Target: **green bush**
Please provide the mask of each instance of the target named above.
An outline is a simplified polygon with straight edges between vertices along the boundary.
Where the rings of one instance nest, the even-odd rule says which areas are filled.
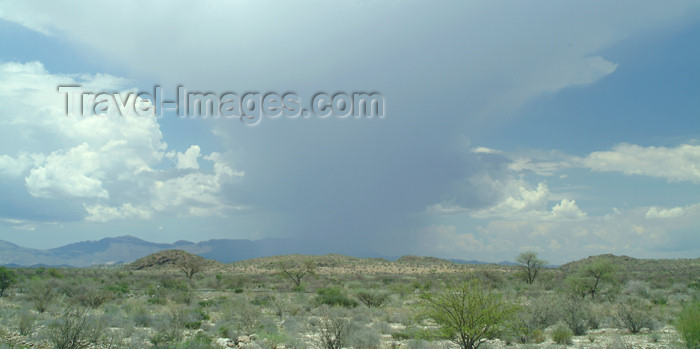
[[[694,349],[700,348],[700,302],[695,302],[695,303],[687,306],[682,310],[678,317],[676,324],[676,328],[686,343],[687,348]]]
[[[494,292],[483,287],[478,278],[467,281],[449,282],[443,291],[435,294],[427,293],[422,296],[422,307],[424,316],[433,320],[439,325],[438,336],[450,340],[464,349],[475,349],[486,339],[495,337],[504,331],[505,325],[513,321],[518,310],[517,306],[504,299],[500,293]]]
[[[365,290],[361,290],[356,293],[355,297],[366,306],[371,308],[372,307],[381,307],[381,305],[385,303],[388,298],[389,298],[390,294],[386,292]]]
[[[56,268],[50,268],[47,272],[50,277],[60,279],[64,277],[63,273],[58,269]]]
[[[573,332],[565,323],[560,323],[554,327],[551,333],[552,340],[561,345],[567,345],[572,343]]]
[[[4,295],[6,289],[15,283],[17,279],[16,274],[11,270],[3,266],[0,266],[0,298]]]
[[[120,283],[112,285],[106,286],[106,290],[119,295],[127,294],[130,292],[130,288],[126,282],[120,282]]]
[[[344,294],[340,288],[336,287],[330,287],[328,288],[322,288],[317,290],[317,294],[316,301],[319,304],[325,304],[331,306],[337,305],[338,306],[342,306],[348,308],[356,307],[358,304],[357,302],[349,298]]]

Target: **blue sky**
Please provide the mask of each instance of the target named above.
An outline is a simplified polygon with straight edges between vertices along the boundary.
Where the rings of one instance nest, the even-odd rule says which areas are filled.
[[[699,66],[700,5],[690,2],[563,2],[495,1],[308,2],[302,7],[280,2],[239,2],[99,4],[86,9],[73,3],[5,1],[0,6],[0,103],[0,239],[29,247],[48,248],[72,242],[127,234],[154,241],[281,237],[303,239],[320,253],[401,255],[412,254],[491,261],[512,260],[522,250],[534,250],[554,264],[602,253],[661,258],[698,257],[700,251],[700,70]],[[383,119],[263,119],[256,127],[225,119],[180,119],[170,111],[161,118],[120,115],[68,117],[61,113],[66,98],[57,92],[57,85],[81,84],[86,91],[150,91],[158,84],[172,97],[177,86],[212,92],[296,92],[307,104],[316,92],[381,92],[387,103]]]

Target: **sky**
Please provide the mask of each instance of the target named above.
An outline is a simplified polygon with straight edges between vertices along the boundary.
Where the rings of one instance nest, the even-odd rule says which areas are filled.
[[[31,248],[51,248],[78,241],[128,235],[159,243],[181,240],[290,238],[302,240],[318,253],[395,256],[408,254],[489,261],[512,260],[526,249],[555,264],[606,252],[642,258],[696,258],[700,256],[700,50],[700,3],[687,1],[307,1],[297,4],[281,1],[135,2],[100,2],[87,7],[71,1],[8,1],[0,3],[0,230],[0,239]],[[120,98],[161,87],[166,100],[176,99],[178,86],[219,96],[232,92],[239,96],[295,93],[302,108],[311,108],[316,93],[377,93],[383,97],[383,117],[332,116],[235,118],[208,116],[181,117],[172,109],[147,117],[107,102],[108,108],[79,115],[66,115],[67,94],[57,87],[77,85],[85,93],[115,92]],[[147,107],[157,100],[144,95],[135,102]]]

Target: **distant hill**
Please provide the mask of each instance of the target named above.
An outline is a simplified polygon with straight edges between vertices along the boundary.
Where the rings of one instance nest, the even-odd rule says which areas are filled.
[[[598,259],[606,259],[610,261],[617,267],[618,271],[631,278],[642,280],[657,278],[670,278],[700,281],[700,258],[692,259],[640,259],[627,256],[617,256],[610,254],[604,254],[602,255],[592,256],[565,264],[559,267],[566,273],[572,272],[582,266]]]
[[[443,259],[433,257],[405,256],[398,258],[378,258],[377,255],[367,254],[353,257],[334,254],[320,255],[300,240],[286,239],[238,240],[228,239],[219,239],[197,242],[193,242],[181,240],[171,244],[149,242],[132,236],[109,237],[95,241],[83,241],[47,250],[31,249],[0,240],[0,264],[12,267],[78,267],[119,265],[134,262],[141,258],[164,250],[180,250],[222,263],[238,262],[236,267],[246,268],[268,269],[280,260],[287,258],[294,258],[294,254],[312,255],[320,267],[333,269],[345,266],[356,266],[369,271],[376,267],[392,269],[409,267],[427,271],[464,269],[476,266],[506,270],[517,264],[510,262],[488,263],[475,260]],[[643,276],[666,275],[677,277],[689,276],[700,281],[700,259],[638,259],[626,256],[616,256],[608,254],[590,257],[559,266],[565,272],[569,272],[596,258],[610,258],[625,274],[643,279]]]
[[[492,264],[504,266],[516,266],[520,264],[512,262],[508,261],[503,261],[496,263],[492,263],[475,260],[468,260],[470,261],[459,259],[449,259],[451,262],[459,264]]]
[[[225,263],[279,254],[302,253],[311,253],[308,248],[295,240],[276,239],[250,240],[235,240],[223,239],[203,241],[195,243],[183,240],[170,244],[148,242],[132,236],[122,236],[94,241],[84,241],[70,244],[56,248],[45,250],[26,248],[4,241],[0,240],[0,265],[25,266],[25,267],[38,265],[51,266],[63,266],[85,267],[95,265],[112,265],[128,263],[156,252],[171,249],[179,249],[210,259]]]
[[[174,249],[176,250],[166,250],[157,252],[141,258],[133,262],[126,265],[126,269],[137,270],[172,269],[173,268],[177,268],[179,264],[187,259],[193,259],[199,261],[207,267],[212,267],[218,265],[219,263],[215,261],[206,259],[202,257],[180,250]]]
[[[175,249],[183,250],[196,255],[223,263],[229,263],[268,256],[294,254],[292,253],[311,254],[319,254],[302,241],[291,239],[268,239],[256,240],[234,239],[216,239],[198,242],[193,242],[181,240],[171,244],[149,242],[132,236],[121,236],[101,239],[96,241],[83,241],[47,250],[31,249],[0,240],[0,265],[29,267],[34,266],[63,266],[84,267],[96,265],[117,265],[131,262],[159,251]]]
[[[417,265],[448,265],[455,263],[449,260],[434,257],[412,256],[408,256],[403,256],[396,260],[397,263],[401,263]]]

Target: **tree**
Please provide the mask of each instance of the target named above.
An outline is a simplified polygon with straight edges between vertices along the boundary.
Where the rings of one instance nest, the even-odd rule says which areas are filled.
[[[579,271],[580,276],[587,281],[588,292],[594,299],[602,280],[603,281],[611,281],[617,270],[616,266],[609,259],[597,258],[582,267]]]
[[[422,296],[424,313],[428,317],[434,320],[440,327],[439,334],[443,337],[452,341],[464,349],[475,349],[489,338],[493,338],[504,329],[504,324],[511,321],[517,311],[518,307],[503,300],[501,295],[483,288],[478,278],[469,281],[456,283],[451,281],[442,292],[435,294],[428,293]]]
[[[15,272],[3,266],[0,266],[0,296],[1,298],[4,294],[5,290],[11,286],[16,282],[16,277]]]
[[[527,251],[522,253],[517,257],[516,262],[520,264],[521,272],[527,284],[533,284],[534,281],[541,268],[549,262],[538,258],[536,253],[532,251]]]
[[[288,258],[278,263],[278,267],[280,270],[281,274],[289,278],[294,283],[296,287],[300,287],[302,279],[308,275],[315,275],[316,265],[313,259],[309,258],[304,258],[300,260]]]
[[[183,272],[188,279],[192,279],[194,275],[202,270],[204,266],[204,259],[198,256],[193,255],[185,253],[176,263],[177,267]]]

